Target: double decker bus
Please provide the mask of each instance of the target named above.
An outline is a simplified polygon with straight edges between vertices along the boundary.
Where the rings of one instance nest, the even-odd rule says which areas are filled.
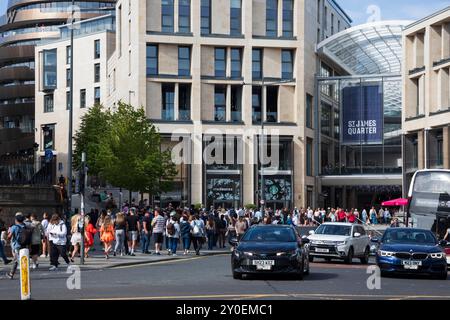
[[[426,229],[433,231],[441,240],[450,226],[450,170],[436,169],[418,170],[412,178],[408,194],[409,201],[407,211],[410,225],[414,227]]]

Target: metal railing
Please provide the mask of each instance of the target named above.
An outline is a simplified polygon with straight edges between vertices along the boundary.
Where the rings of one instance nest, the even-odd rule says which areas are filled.
[[[48,163],[43,163],[37,172],[35,169],[35,158],[31,155],[24,156],[6,156],[0,157],[0,185],[3,186],[43,185],[47,186],[53,184],[55,174],[54,169],[55,165],[54,160]]]

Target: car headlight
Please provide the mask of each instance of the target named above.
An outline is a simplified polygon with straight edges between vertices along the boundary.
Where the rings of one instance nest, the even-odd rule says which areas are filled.
[[[246,256],[252,256],[255,255],[251,252],[244,252],[243,254]]]
[[[340,241],[336,242],[336,245],[346,245],[347,243],[347,241]]]
[[[430,256],[432,259],[444,259],[446,258],[446,254],[443,252],[439,252],[441,253],[431,253]]]
[[[294,256],[298,253],[295,251],[291,251],[293,252],[278,252],[277,255],[276,253],[277,257],[286,256]]]
[[[384,257],[392,257],[396,254],[393,252],[386,251],[380,250],[379,249],[378,254],[379,256]]]

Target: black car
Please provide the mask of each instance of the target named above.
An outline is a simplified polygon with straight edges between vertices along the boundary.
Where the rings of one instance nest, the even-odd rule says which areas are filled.
[[[295,228],[289,226],[267,225],[257,225],[251,227],[244,235],[240,241],[235,240],[229,241],[235,248],[232,253],[231,260],[232,273],[234,279],[241,279],[243,274],[291,274],[296,275],[298,279],[303,279],[303,276],[309,274],[310,269],[309,264],[309,255],[308,250],[304,245],[310,241],[305,238],[301,239]]]

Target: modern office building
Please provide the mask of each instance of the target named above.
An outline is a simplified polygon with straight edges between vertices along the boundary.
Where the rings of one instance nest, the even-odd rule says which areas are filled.
[[[202,203],[209,206],[236,207],[251,203],[259,203],[261,198],[260,186],[264,180],[264,197],[267,206],[279,208],[314,205],[316,182],[312,159],[316,137],[313,130],[306,126],[306,112],[311,112],[315,97],[316,43],[349,27],[351,20],[334,1],[268,0],[157,0],[138,1],[118,0],[117,4],[117,48],[110,60],[108,70],[110,93],[107,104],[112,107],[119,100],[138,106],[144,106],[149,119],[158,126],[168,145],[176,145],[178,141],[171,141],[174,132],[185,138],[184,162],[180,165],[175,191],[152,200],[163,206],[169,202],[176,204]],[[268,140],[269,154],[279,157],[277,162],[260,165],[256,158],[265,148],[258,148],[261,136]],[[269,137],[271,132],[280,138]],[[217,156],[216,160],[207,162]]]
[[[407,194],[409,185],[414,172],[419,169],[450,169],[450,58],[450,6],[437,13],[409,25],[405,29],[403,35],[404,54],[403,61],[404,66],[403,75],[403,102],[404,160],[405,194]]]
[[[71,78],[71,63],[72,55],[69,25],[60,28],[60,36],[58,40],[43,42],[35,47],[35,58],[36,64],[35,77],[36,81],[35,92],[35,114],[36,124],[35,141],[39,146],[38,155],[42,162],[45,158],[45,151],[51,150],[56,159],[53,170],[57,176],[63,174],[67,177],[67,166],[69,123],[69,111],[71,100],[70,90]],[[96,104],[106,104],[106,99],[108,95],[107,64],[115,49],[115,15],[105,15],[75,23],[73,50],[74,58],[73,87],[73,118],[74,134],[79,126],[81,118],[88,108]]]
[[[401,146],[402,102],[401,72],[402,68],[402,30],[410,22],[400,21],[381,21],[356,26],[341,32],[321,42],[317,47],[319,58],[319,73],[317,79],[316,96],[321,96],[315,107],[315,116],[309,113],[306,125],[316,130],[314,163],[318,174],[317,202],[320,207],[369,208],[373,205],[379,206],[384,200],[402,197],[402,153]]]
[[[14,154],[33,151],[35,127],[34,99],[35,93],[35,52],[34,47],[44,39],[59,38],[59,26],[66,24],[70,13],[71,1],[17,0],[9,0],[6,14],[0,18],[0,156],[7,154]],[[114,9],[115,0],[78,0],[74,2],[81,10],[75,17],[82,20],[105,14],[105,9],[110,11]]]

